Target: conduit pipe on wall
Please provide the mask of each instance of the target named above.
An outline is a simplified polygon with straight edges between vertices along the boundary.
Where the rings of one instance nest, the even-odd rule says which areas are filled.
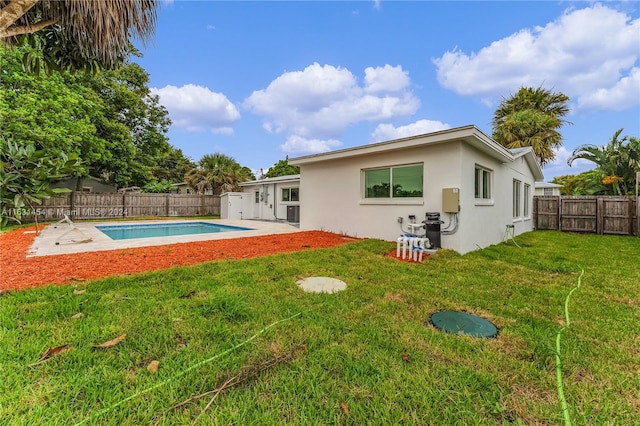
[[[458,217],[458,213],[453,213],[453,218],[450,219],[450,223],[447,226],[447,227],[441,230],[441,234],[446,235],[450,235],[456,233],[458,229],[459,222]],[[450,227],[453,225],[453,228]]]

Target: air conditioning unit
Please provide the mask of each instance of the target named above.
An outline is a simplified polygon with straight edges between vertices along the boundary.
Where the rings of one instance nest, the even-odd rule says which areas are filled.
[[[299,204],[294,206],[287,206],[287,222],[295,223],[299,223],[300,213],[300,208]]]

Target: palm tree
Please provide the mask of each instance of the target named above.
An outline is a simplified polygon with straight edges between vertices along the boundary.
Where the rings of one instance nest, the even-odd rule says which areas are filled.
[[[599,173],[601,181],[605,186],[610,185],[612,192],[616,195],[622,195],[631,194],[634,188],[636,172],[640,171],[640,139],[626,136],[620,137],[623,130],[622,128],[615,132],[608,144],[604,146],[598,146],[590,144],[581,145],[575,149],[567,162],[570,167],[575,159],[584,159],[592,162],[596,164],[596,169]]]
[[[493,129],[492,138],[507,148],[532,147],[535,154],[543,166],[555,158],[555,150],[562,145],[562,136],[559,131],[562,126],[570,123],[562,118],[570,111],[567,105],[569,98],[561,93],[554,93],[541,87],[535,89],[522,87],[514,96],[503,100],[494,114],[492,122]]]
[[[131,48],[130,37],[138,37],[145,42],[154,34],[159,0],[0,0],[0,39],[4,44],[12,46],[28,44],[43,56],[43,65],[54,68],[71,69],[100,66],[106,68],[115,68],[127,55]]]
[[[185,181],[199,193],[204,194],[206,190],[210,189],[214,195],[219,195],[224,192],[238,191],[240,188],[239,184],[248,180],[254,179],[250,169],[240,166],[233,157],[218,153],[204,155],[200,160],[197,167],[188,172],[185,176]]]

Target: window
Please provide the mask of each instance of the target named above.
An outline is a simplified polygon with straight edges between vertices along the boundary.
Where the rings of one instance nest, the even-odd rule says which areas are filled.
[[[529,204],[530,200],[530,185],[525,183],[524,188],[524,197],[523,201],[524,203],[523,210],[523,214],[526,219],[530,216],[530,208]]]
[[[521,181],[513,179],[513,217],[518,219],[521,215],[520,207],[521,205]]]
[[[553,196],[553,188],[543,188],[544,196]]]
[[[423,165],[412,165],[408,166],[401,166],[369,170],[364,170],[364,198],[414,198],[423,196]]]
[[[299,188],[282,188],[282,201],[285,202],[298,202],[299,200]]]
[[[475,165],[475,198],[488,200],[492,198],[491,189],[492,171],[481,166]]]
[[[260,193],[259,191],[255,191],[254,194],[254,200],[256,204],[260,202]]]

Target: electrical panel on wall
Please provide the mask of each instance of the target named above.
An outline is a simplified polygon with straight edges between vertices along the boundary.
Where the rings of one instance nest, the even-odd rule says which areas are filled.
[[[443,188],[442,199],[442,207],[444,213],[458,213],[460,210],[460,193],[459,188]]]

